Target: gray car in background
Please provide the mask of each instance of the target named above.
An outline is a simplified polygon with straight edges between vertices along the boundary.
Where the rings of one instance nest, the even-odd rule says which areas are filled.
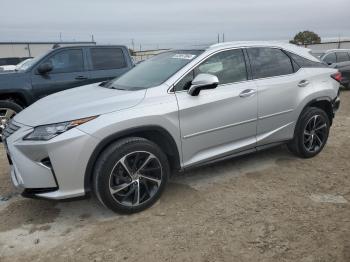
[[[172,172],[195,167],[231,157],[253,152],[287,142],[290,150],[298,156],[308,158],[317,155],[325,146],[335,112],[339,106],[339,81],[341,76],[337,70],[329,68],[311,55],[306,49],[287,44],[257,42],[216,44],[204,49],[172,50],[158,55],[145,61],[120,77],[104,85],[93,84],[54,94],[38,101],[15,116],[4,131],[5,145],[11,169],[12,183],[22,190],[24,196],[52,199],[65,199],[83,196],[93,192],[105,206],[117,212],[128,213],[141,211],[154,203],[160,196]]]
[[[348,49],[336,49],[332,50],[329,50],[323,54],[320,58],[320,60],[324,62],[330,66],[332,68],[338,69],[342,74],[342,78],[341,83],[346,88],[350,89],[350,50]]]

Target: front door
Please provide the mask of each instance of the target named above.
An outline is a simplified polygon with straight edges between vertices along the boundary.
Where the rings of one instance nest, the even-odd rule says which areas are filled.
[[[87,84],[89,81],[89,72],[85,70],[83,50],[80,48],[75,49],[59,50],[53,54],[40,63],[50,63],[53,67],[52,71],[45,74],[39,74],[36,67],[32,73],[32,83],[33,91],[35,95],[36,99],[38,99],[53,93],[61,91],[75,87]]]
[[[184,167],[189,166],[242,151],[255,148],[256,142],[257,98],[255,82],[248,80],[245,59],[242,49],[232,49],[234,50],[223,51],[212,55],[186,75],[175,87],[175,92],[178,103]],[[206,73],[216,75],[219,80],[219,84],[216,89],[206,90],[202,90],[198,96],[192,96],[187,93],[187,90],[194,77],[201,73]]]

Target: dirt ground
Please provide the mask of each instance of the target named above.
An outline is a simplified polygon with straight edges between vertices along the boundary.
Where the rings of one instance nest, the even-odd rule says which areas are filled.
[[[16,194],[9,181],[8,168],[2,148],[0,158],[0,261],[149,261],[287,261],[316,262],[350,261],[350,167],[350,91],[343,91],[341,95],[342,103],[332,128],[327,146],[321,154],[312,159],[299,159],[290,154],[285,147],[279,147],[255,154],[223,162],[173,177],[166,191],[159,202],[151,208],[139,214],[124,216],[114,214],[104,208],[94,199],[58,203],[49,201],[25,199]]]

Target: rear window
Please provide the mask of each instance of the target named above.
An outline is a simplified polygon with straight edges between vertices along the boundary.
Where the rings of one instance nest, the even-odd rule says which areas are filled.
[[[346,62],[350,60],[349,57],[348,53],[346,52],[336,52],[337,60],[338,64],[340,62]]]
[[[311,60],[305,58],[295,54],[287,51],[288,54],[297,65],[302,68],[314,68],[327,67],[326,65],[320,62],[311,61]]]
[[[254,78],[263,78],[284,75],[290,74],[294,72],[291,59],[281,50],[276,48],[247,48],[249,56],[252,66]]]
[[[91,48],[91,55],[93,70],[103,70],[114,69],[118,69],[126,67],[126,63],[125,58],[123,52],[121,48]]]

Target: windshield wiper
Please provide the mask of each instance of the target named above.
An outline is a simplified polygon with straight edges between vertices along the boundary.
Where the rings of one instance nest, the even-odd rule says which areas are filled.
[[[118,90],[126,90],[126,89],[118,87],[112,86],[110,88]]]

